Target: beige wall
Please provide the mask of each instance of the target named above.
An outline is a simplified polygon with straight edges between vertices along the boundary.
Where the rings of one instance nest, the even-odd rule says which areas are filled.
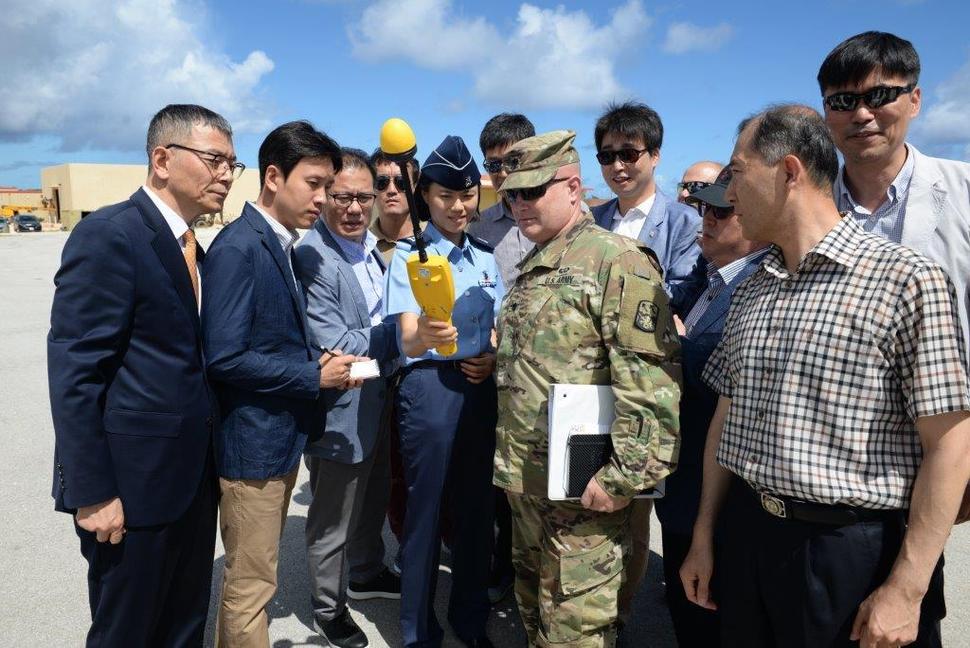
[[[68,230],[80,219],[83,213],[95,211],[101,207],[123,201],[145,183],[148,169],[143,165],[85,164],[65,164],[42,169],[41,174],[42,193],[45,198],[53,198],[53,187],[59,188],[61,222]],[[235,219],[241,212],[245,201],[255,199],[259,191],[258,170],[248,169],[235,181],[224,206],[223,217],[225,222]]]
[[[43,208],[42,201],[43,196],[41,191],[8,191],[0,190],[0,205],[22,206],[29,207],[36,210],[40,210]]]

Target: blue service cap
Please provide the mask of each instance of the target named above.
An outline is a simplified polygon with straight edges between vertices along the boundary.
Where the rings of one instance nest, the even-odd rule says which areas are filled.
[[[460,191],[479,184],[481,175],[475,161],[461,137],[449,134],[430,154],[421,168],[421,176],[439,184],[453,191]]]

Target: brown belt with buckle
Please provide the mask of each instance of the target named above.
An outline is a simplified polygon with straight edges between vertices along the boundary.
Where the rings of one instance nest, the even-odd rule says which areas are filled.
[[[845,526],[864,521],[883,520],[906,514],[903,509],[873,509],[843,505],[832,505],[803,501],[755,490],[745,483],[748,491],[755,496],[762,510],[777,518],[833,526]]]

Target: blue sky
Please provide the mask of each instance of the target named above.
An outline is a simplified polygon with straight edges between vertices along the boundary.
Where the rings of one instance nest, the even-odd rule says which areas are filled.
[[[296,118],[307,118],[345,145],[374,149],[381,123],[391,115],[407,119],[417,133],[420,161],[448,133],[462,136],[479,159],[477,141],[483,123],[498,111],[524,111],[540,130],[575,129],[583,159],[584,181],[600,195],[608,194],[593,155],[593,124],[608,100],[639,99],[659,112],[666,129],[659,172],[661,186],[669,190],[687,165],[701,158],[727,159],[738,120],[771,102],[798,101],[821,107],[814,75],[826,53],[845,37],[870,29],[890,31],[913,41],[922,59],[923,111],[909,138],[926,152],[970,161],[970,3],[960,0],[817,0],[813,2],[722,2],[611,0],[577,2],[426,0],[143,0],[109,1],[6,0],[0,73],[0,185],[38,187],[41,167],[66,162],[142,163],[145,127],[154,111],[169,102],[199,102],[226,115],[235,126],[237,154],[246,165],[255,166],[259,142],[274,125]]]

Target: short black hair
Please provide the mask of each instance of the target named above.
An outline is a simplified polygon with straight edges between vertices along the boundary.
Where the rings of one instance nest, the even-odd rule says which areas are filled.
[[[223,133],[230,141],[232,137],[232,129],[227,120],[216,112],[202,106],[193,104],[169,104],[155,114],[149,124],[146,141],[146,152],[150,162],[152,152],[156,147],[182,143],[191,133],[193,127],[198,126],[208,127]]]
[[[859,84],[874,71],[879,69],[884,75],[904,78],[907,84],[917,84],[920,73],[920,59],[911,42],[890,33],[874,31],[869,31],[848,38],[833,49],[822,63],[817,76],[820,91],[824,94],[827,89]]]
[[[517,113],[501,113],[494,116],[487,121],[480,135],[479,142],[482,153],[492,148],[509,146],[536,134],[535,128],[531,121],[524,115]]]
[[[839,165],[835,146],[828,128],[820,114],[808,106],[796,104],[785,104],[770,107],[766,110],[742,121],[738,128],[738,136],[748,127],[752,128],[750,147],[769,165],[777,164],[785,155],[794,155],[803,163],[814,185],[830,194],[838,173]]]
[[[308,121],[300,120],[288,122],[279,126],[269,133],[260,146],[258,156],[260,179],[260,187],[264,184],[266,170],[271,165],[279,168],[285,179],[303,158],[328,158],[332,163],[335,173],[339,172],[342,166],[340,147],[333,139],[317,129]]]
[[[375,168],[380,165],[391,164],[396,164],[396,162],[390,158],[379,147],[370,155],[370,161]],[[410,173],[412,183],[416,183],[419,173],[419,169],[417,161],[413,157],[408,159],[406,165]]]
[[[621,103],[612,103],[608,105],[605,112],[600,116],[595,125],[594,138],[597,151],[601,149],[602,141],[607,133],[613,133],[633,139],[641,139],[650,154],[654,154],[662,147],[663,137],[663,126],[659,115],[647,105],[639,102],[628,101]]]
[[[376,184],[377,171],[366,152],[360,149],[348,147],[343,147],[341,150],[342,170],[355,169],[364,169],[370,172],[373,182]]]

